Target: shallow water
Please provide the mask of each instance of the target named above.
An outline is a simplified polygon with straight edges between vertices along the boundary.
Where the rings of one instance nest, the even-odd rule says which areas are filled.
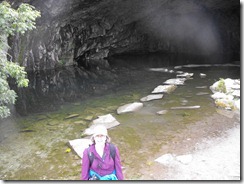
[[[84,99],[63,103],[53,110],[42,111],[37,113],[28,114],[28,116],[15,116],[0,122],[0,171],[0,178],[3,180],[80,180],[81,160],[74,152],[65,152],[68,147],[67,142],[74,139],[80,138],[83,130],[89,126],[93,119],[100,115],[111,114],[121,123],[118,127],[108,130],[112,140],[119,148],[126,179],[138,179],[140,176],[140,169],[146,167],[151,164],[147,159],[157,155],[162,146],[169,143],[177,134],[186,129],[188,124],[193,124],[197,121],[205,117],[213,115],[217,111],[213,100],[210,96],[212,93],[208,87],[221,78],[240,78],[240,67],[236,66],[184,67],[178,70],[194,73],[193,79],[187,80],[183,86],[178,86],[175,91],[169,94],[164,94],[164,99],[145,102],[143,108],[137,112],[117,115],[116,110],[118,107],[127,103],[138,101],[143,97],[151,93],[153,89],[168,79],[176,77],[176,73],[160,72],[154,72],[149,70],[149,68],[162,68],[162,67],[176,71],[173,66],[167,65],[160,65],[160,62],[145,61],[140,64],[136,62],[132,63],[124,58],[122,62],[118,62],[123,66],[119,66],[116,62],[110,64],[116,76],[117,85]],[[201,105],[200,109],[184,110],[170,110],[170,107],[181,106],[183,102],[186,106]],[[156,112],[161,110],[168,110],[168,113],[164,115],[157,115]],[[79,114],[74,118],[66,119],[66,117],[73,114]],[[202,79],[199,75],[200,73],[204,73],[208,76]],[[200,91],[205,94],[199,95]],[[208,88],[201,88],[206,85]]]

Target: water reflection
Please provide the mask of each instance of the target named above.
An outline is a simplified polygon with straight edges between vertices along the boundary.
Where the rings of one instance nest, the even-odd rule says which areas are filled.
[[[30,82],[28,88],[16,89],[18,96],[16,107],[17,112],[21,115],[27,115],[31,113],[56,110],[63,104],[67,102],[76,102],[77,100],[81,101],[93,97],[115,92],[130,86],[138,85],[138,81],[143,82],[143,79],[154,77],[158,75],[159,81],[171,77],[171,74],[158,74],[146,73],[145,69],[152,67],[165,67],[172,68],[177,65],[183,65],[191,63],[201,63],[205,64],[211,62],[205,58],[201,58],[196,56],[191,56],[175,54],[156,54],[150,55],[119,56],[115,58],[111,58],[110,60],[92,61],[86,62],[84,66],[79,66],[63,67],[52,70],[39,71],[33,72],[28,72],[28,78]]]

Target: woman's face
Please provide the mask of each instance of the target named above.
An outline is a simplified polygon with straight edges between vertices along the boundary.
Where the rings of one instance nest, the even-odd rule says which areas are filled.
[[[96,144],[105,144],[106,142],[106,136],[104,135],[96,135],[94,138]]]

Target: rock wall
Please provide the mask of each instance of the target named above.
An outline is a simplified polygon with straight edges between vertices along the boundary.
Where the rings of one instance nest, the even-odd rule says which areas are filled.
[[[89,60],[97,60],[107,58],[114,55],[129,53],[149,53],[153,52],[172,53],[183,53],[197,55],[202,55],[211,58],[215,57],[229,61],[234,60],[240,60],[240,6],[239,2],[231,0],[220,1],[200,0],[191,1],[183,0],[157,0],[153,1],[147,0],[119,0],[115,1],[111,0],[96,0],[92,1],[86,0],[61,0],[57,1],[53,0],[26,0],[20,2],[25,2],[31,4],[41,11],[42,16],[37,22],[37,29],[28,33],[23,36],[17,35],[9,40],[13,49],[10,52],[14,59],[29,70],[38,70],[54,68],[58,66],[69,65],[80,65],[86,68]],[[20,1],[13,0],[13,6],[17,7]]]

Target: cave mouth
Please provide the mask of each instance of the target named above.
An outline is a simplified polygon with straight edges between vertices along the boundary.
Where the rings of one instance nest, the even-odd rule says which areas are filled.
[[[29,70],[42,70],[54,68],[61,65],[77,65],[89,69],[92,60],[107,60],[111,61],[113,58],[126,57],[142,56],[149,57],[149,55],[176,55],[178,57],[188,55],[193,58],[198,57],[204,59],[197,59],[196,62],[204,60],[211,62],[227,62],[240,61],[240,3],[233,0],[226,1],[220,0],[211,1],[201,0],[192,1],[184,0],[178,0],[174,1],[166,0],[162,1],[138,0],[126,1],[122,0],[114,1],[110,0],[98,1],[62,0],[58,1],[48,0],[44,0],[41,2],[37,0],[26,1],[42,12],[42,16],[37,22],[37,29],[29,34],[22,37],[17,36],[12,39],[11,48],[11,54],[15,60],[25,66]],[[11,1],[21,3],[18,0]]]

